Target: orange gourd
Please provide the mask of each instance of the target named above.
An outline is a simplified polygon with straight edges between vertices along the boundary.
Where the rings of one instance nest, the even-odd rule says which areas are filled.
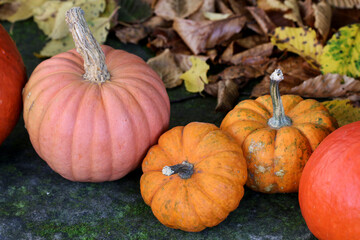
[[[164,133],[159,139],[158,144],[150,148],[142,164],[143,174],[140,181],[141,194],[146,204],[150,206],[157,219],[163,224],[169,227],[186,231],[195,232],[217,225],[227,217],[229,213],[237,208],[244,193],[244,186],[247,176],[246,163],[241,150],[233,138],[213,124],[194,122],[184,126],[178,126]]]
[[[2,25],[0,25],[0,145],[14,128],[19,118],[22,107],[22,97],[21,93],[26,81],[26,74],[25,67],[20,54],[14,42]]]
[[[324,139],[312,155],[304,169],[300,182],[299,193],[299,202],[302,214],[310,230],[318,239],[325,240],[336,240],[340,239],[353,240],[359,239],[360,233],[360,127],[360,121],[343,126],[336,130]]]
[[[140,58],[132,54],[106,46],[100,46],[90,32],[80,8],[72,8],[67,14],[67,20],[75,42],[77,52],[73,50],[57,55],[39,64],[32,74],[23,92],[24,106],[24,119],[32,144],[39,156],[47,162],[52,169],[68,179],[74,181],[87,181],[96,182],[117,180],[139,166],[148,149],[168,127],[170,112],[169,99],[162,81],[156,73]]]
[[[235,138],[242,148],[247,161],[248,171],[248,179],[246,185],[254,190],[266,193],[289,192],[297,192],[302,171],[309,157],[318,145],[329,133],[337,128],[337,123],[322,104],[312,99],[303,100],[300,96],[292,95],[287,95],[280,97],[278,85],[283,78],[281,70],[277,69],[271,76],[270,91],[271,95],[262,96],[254,100],[244,100],[237,104],[234,109],[229,112],[222,121],[220,128],[228,132]]]

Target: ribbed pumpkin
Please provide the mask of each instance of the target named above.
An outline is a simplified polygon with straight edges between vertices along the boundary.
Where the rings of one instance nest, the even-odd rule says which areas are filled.
[[[175,127],[163,134],[159,139],[158,144],[150,148],[142,164],[143,174],[140,181],[141,194],[146,204],[150,206],[156,218],[163,224],[169,227],[186,231],[195,232],[217,225],[225,219],[229,213],[237,208],[244,193],[244,186],[247,176],[246,162],[241,149],[232,137],[211,123],[192,122],[185,126]]]
[[[26,74],[25,67],[20,54],[14,42],[2,25],[0,25],[0,145],[14,128],[19,118],[22,107],[22,97],[21,93],[26,81]]]
[[[278,85],[283,78],[282,70],[278,69],[271,76],[270,91],[271,95],[262,96],[254,100],[244,100],[237,104],[234,109],[229,112],[222,121],[220,128],[231,134],[242,147],[247,162],[248,170],[248,179],[246,185],[254,190],[267,193],[286,192],[297,192],[302,171],[309,157],[318,145],[329,133],[337,128],[337,123],[322,104],[312,99],[303,100],[300,96],[294,95],[287,95],[280,97]]]
[[[327,240],[336,240],[341,239],[352,240],[356,240],[360,238],[360,141],[360,121],[343,126],[336,130],[324,139],[312,155],[304,169],[300,182],[299,193],[299,201],[302,214],[310,230],[318,239]]]
[[[74,50],[60,54],[42,62],[33,72],[23,92],[24,106],[24,120],[32,143],[39,156],[47,162],[51,168],[69,180],[78,181],[90,181],[94,182],[115,180],[122,177],[132,170],[139,166],[148,149],[168,127],[170,111],[169,99],[161,79],[142,59],[132,54],[106,46],[100,47],[90,32],[83,17],[83,12],[79,7],[68,10],[67,20],[74,38],[77,50],[81,56]]]

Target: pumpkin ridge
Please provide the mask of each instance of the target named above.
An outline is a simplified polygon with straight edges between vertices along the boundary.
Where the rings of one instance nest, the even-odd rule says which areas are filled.
[[[57,96],[64,88],[67,88],[76,83],[78,82],[70,82],[70,83],[66,85],[58,91],[57,90],[56,94],[51,97],[50,101],[47,101],[43,108],[42,115],[38,124],[38,128],[37,128],[36,132],[40,132],[40,130],[41,124],[45,116],[45,115],[49,108],[52,103]],[[30,117],[31,109],[32,106],[46,90],[45,88],[41,88],[43,89],[37,94],[35,99],[33,100],[31,105],[28,110],[26,122],[28,122]],[[39,142],[39,138],[35,141]],[[40,148],[40,144],[39,147],[39,151],[41,152]]]
[[[222,213],[224,213],[228,212],[222,205],[211,197],[208,193],[204,191],[204,189],[200,187],[196,180],[197,179],[193,179],[194,186],[196,186],[199,191],[211,201],[214,202],[217,207],[222,210]],[[221,217],[216,214],[219,219],[222,219],[222,217]]]
[[[125,91],[130,96],[134,99],[134,101],[138,107],[141,112],[143,116],[143,120],[144,118],[146,119],[147,131],[148,134],[147,135],[149,138],[149,142],[150,140],[151,131],[150,128],[150,124],[148,118],[146,118],[146,113],[142,106],[137,100],[136,98],[131,91],[127,88],[120,85],[120,83],[117,83],[113,82],[112,84],[117,87]],[[145,95],[146,97],[148,96],[144,93],[144,97]],[[153,100],[152,99],[152,98],[147,98],[149,99]],[[140,90],[138,87],[137,90]],[[144,92],[142,89],[141,90],[143,92]],[[155,106],[157,105],[155,104],[154,104]],[[157,110],[159,109],[157,108],[156,108]],[[159,114],[159,111],[158,112]]]
[[[114,143],[113,137],[111,133],[110,128],[108,108],[105,103],[104,95],[103,90],[104,92],[104,88],[100,85],[101,99],[101,103],[103,106],[104,111],[105,113],[106,125],[108,129],[109,135],[111,142],[111,144],[109,145],[111,149],[110,148],[111,160],[111,167],[112,165],[110,172],[110,176],[109,181],[113,178],[114,170],[114,155],[113,151],[114,147],[113,146],[113,141]]]
[[[41,124],[49,107],[52,102],[54,97],[64,88],[70,87],[73,84],[79,84],[76,82],[71,82],[61,88],[53,97],[52,95],[50,100],[46,99],[43,110],[41,113],[42,114],[40,118],[38,123],[33,125],[37,127],[34,131],[38,133],[37,139],[35,139],[35,140],[38,144],[40,153],[42,152],[40,149],[40,141],[39,136]],[[50,89],[41,87],[39,93],[34,96],[36,96],[29,107],[29,109],[24,109],[24,120],[25,124],[30,122],[29,118],[30,119],[32,119],[31,114],[33,114],[33,110],[32,112],[31,109],[35,102],[38,102],[38,100],[46,90]],[[29,93],[33,92],[33,88],[30,88]],[[34,141],[33,137],[31,137],[31,140]],[[23,89],[28,89],[27,87]],[[43,154],[38,154],[41,156]],[[25,108],[25,103],[24,106]]]
[[[29,80],[30,84],[27,83],[26,88],[27,89],[33,89],[39,85],[41,85],[40,83],[44,82],[42,81],[47,81],[48,79],[48,77],[52,77],[53,75],[57,75],[59,73],[71,74],[76,76],[77,77],[82,76],[72,72],[61,71],[59,72],[52,73],[41,78],[36,80],[32,85],[29,85],[33,82]],[[31,80],[33,77],[34,76],[31,76]]]
[[[71,138],[70,151],[71,155],[70,160],[70,166],[71,171],[72,179],[76,179],[74,172],[73,161],[74,163],[72,151],[74,147],[73,148],[74,140],[74,134],[76,126],[76,124],[80,110],[79,112],[79,108],[78,108],[74,122],[73,133]],[[86,85],[85,89],[84,93],[83,93],[79,102],[79,106],[82,106],[86,95],[89,90],[89,87],[87,86]]]
[[[332,120],[332,118],[328,111],[322,110],[316,110],[318,111],[313,111],[308,113],[308,114],[303,114],[294,118],[292,118],[294,124],[309,123],[311,123],[322,126],[326,128],[331,132],[335,130],[338,127],[336,126],[334,126],[334,120]],[[331,122],[330,126],[329,127],[321,123],[323,123],[327,124],[324,122],[320,123],[318,122],[310,121],[305,117],[308,115],[311,117],[312,116],[316,114],[320,114],[325,118],[329,118]],[[297,120],[302,118],[305,118],[302,122]],[[335,127],[331,128],[333,126]]]
[[[224,152],[231,152],[236,153],[241,155],[243,154],[238,151],[230,150],[225,150],[227,149],[219,151],[218,152],[212,153],[211,154],[200,157],[198,161],[194,162],[191,163],[194,164],[199,164],[205,160],[207,160],[208,157],[215,155],[220,154]],[[195,169],[195,166],[194,167]]]
[[[128,90],[127,88],[124,88],[124,86],[130,86],[134,88],[138,91],[142,93],[143,95],[144,96],[152,102],[153,102],[153,105],[156,106],[157,112],[160,113],[158,105],[162,105],[161,107],[168,110],[168,112],[170,111],[168,106],[166,103],[166,99],[164,98],[163,97],[161,93],[149,83],[148,82],[144,82],[141,86],[141,87],[130,84],[127,82],[125,82],[127,83],[114,81],[110,83],[120,88]],[[142,86],[143,88],[143,84],[146,85],[147,88],[154,89],[159,96],[161,96],[161,99],[159,98],[158,102],[154,102],[154,98],[149,98],[146,90],[141,88]],[[163,118],[166,117],[162,115],[164,114],[159,114],[161,117],[163,123],[168,121],[167,120]],[[146,113],[146,111],[143,112]]]
[[[42,123],[45,118],[45,116],[49,113],[49,109],[51,109],[51,105],[54,103],[56,98],[60,96],[63,92],[64,88],[62,88],[54,95],[46,106],[43,111],[43,114],[41,119],[39,122],[39,129],[36,131],[40,134],[38,134],[40,137],[42,130],[42,126],[45,126]],[[71,155],[70,159],[71,167],[71,174],[74,179],[74,176],[72,164],[72,149],[69,150],[71,151],[69,151]],[[41,144],[38,144],[39,152],[42,153],[41,146]],[[73,84],[77,83],[78,82],[73,82],[65,86],[68,87]],[[73,139],[74,135],[72,133],[71,141],[73,141]],[[79,102],[83,101],[82,100],[84,95],[80,97],[82,98]],[[76,96],[74,93],[71,97]],[[72,147],[72,143],[68,145]],[[63,109],[64,109],[67,107],[65,106]],[[76,122],[76,117],[75,120],[74,122]],[[74,127],[75,129],[75,125],[74,123]],[[87,89],[86,86],[85,89]],[[70,103],[70,101],[67,102]],[[38,142],[40,141],[38,140],[37,140]],[[81,83],[80,86],[81,88]],[[39,94],[38,96],[40,96]]]
[[[108,88],[112,93],[112,94],[118,101],[123,107],[124,112],[128,113],[127,114],[127,116],[131,116],[129,118],[132,124],[130,124],[132,129],[133,130],[134,130],[135,124],[133,124],[134,122],[133,115],[131,114],[129,114],[129,112],[126,107],[126,106],[122,100],[121,99],[119,95],[120,94],[116,94],[117,91],[116,90],[112,88]],[[132,151],[136,154],[138,153],[138,147],[139,149],[138,141],[136,141],[135,146],[136,144],[135,150],[136,148],[136,151]],[[138,138],[137,134],[133,134],[133,136],[131,136],[132,141],[134,142],[134,139],[138,140],[136,139]],[[135,132],[137,132],[136,131],[132,131]],[[137,136],[134,136],[135,135]]]
[[[129,83],[129,79],[133,80],[134,82],[138,82],[140,81],[142,83],[141,86],[145,85],[152,88],[159,96],[161,96],[164,101],[168,98],[166,93],[167,92],[163,91],[163,84],[159,83],[155,78],[151,78],[154,80],[151,82],[135,76],[127,76],[122,75],[121,78],[113,78],[112,80],[113,84],[114,82],[128,85]],[[154,81],[158,82],[158,84],[154,84]],[[126,82],[123,81],[123,79],[126,79]]]
[[[184,184],[185,190],[186,192],[187,205],[191,207],[193,213],[194,211],[196,216],[198,224],[203,226],[204,226],[204,225],[201,220],[199,214],[197,213],[196,208],[191,200],[191,196],[189,195],[188,186],[187,184]]]

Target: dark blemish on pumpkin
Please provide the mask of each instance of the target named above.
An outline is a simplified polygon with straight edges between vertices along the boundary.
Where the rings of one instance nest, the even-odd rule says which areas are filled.
[[[30,106],[28,110],[30,112],[33,106],[35,101],[33,101]]]

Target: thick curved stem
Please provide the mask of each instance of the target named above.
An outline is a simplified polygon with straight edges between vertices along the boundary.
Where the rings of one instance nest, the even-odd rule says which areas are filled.
[[[292,123],[291,119],[285,115],[284,109],[281,98],[279,88],[279,82],[283,80],[284,79],[282,71],[279,69],[277,69],[271,74],[270,79],[270,94],[272,99],[273,107],[273,117],[269,119],[268,124],[271,128],[278,129],[284,126],[290,126]]]
[[[178,174],[182,179],[187,179],[191,177],[194,171],[194,165],[188,162],[189,161],[185,161],[180,164],[178,164],[171,166],[166,166],[162,169],[162,173],[167,176],[170,176],[174,174]]]
[[[85,70],[84,79],[91,81],[91,82],[102,83],[110,79],[110,74],[105,63],[105,56],[99,44],[94,37],[91,32],[88,26],[84,17],[84,13],[82,9],[78,7],[74,7],[67,11],[66,16],[66,21],[69,27],[69,29],[73,37],[77,52],[81,55],[84,61],[84,68]]]

